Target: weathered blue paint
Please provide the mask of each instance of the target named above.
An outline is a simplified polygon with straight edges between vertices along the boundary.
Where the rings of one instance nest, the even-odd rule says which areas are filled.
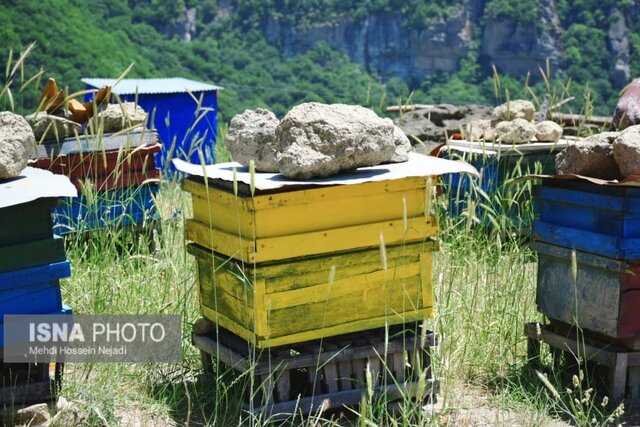
[[[534,203],[538,219],[534,223],[533,229],[535,238],[542,241],[591,253],[618,259],[640,259],[640,189],[628,187],[617,187],[598,185],[586,182],[555,180],[545,180],[543,184],[534,188]]]
[[[42,313],[25,313],[28,314],[50,314],[69,315],[73,314],[73,310],[68,306],[63,304],[61,309],[56,310]],[[4,337],[4,331],[3,318],[4,317],[0,316],[0,337]],[[0,348],[2,348],[4,343],[4,339],[0,338]],[[22,314],[20,313],[5,313],[8,314]]]
[[[577,273],[574,281],[572,269],[572,253],[571,249],[535,241],[533,248],[538,252],[538,270],[536,299],[538,310],[550,318],[571,324],[576,324],[584,329],[616,338],[626,338],[640,336],[640,318],[636,315],[640,292],[640,278],[635,279],[640,270],[639,264],[576,251]]]
[[[158,214],[154,200],[159,188],[157,184],[147,184],[142,186],[116,190],[102,191],[92,196],[90,203],[85,195],[75,198],[63,199],[62,204],[52,210],[54,232],[58,234],[67,234],[72,232],[87,231],[95,229],[134,225],[158,218]]]
[[[0,292],[3,292],[14,287],[25,286],[49,282],[58,279],[71,276],[71,267],[68,261],[55,263],[13,271],[0,273]]]
[[[472,181],[478,179],[465,174],[453,174],[445,176],[445,181],[448,186],[450,214],[457,217],[467,209],[467,204],[469,199],[485,205],[501,213],[505,210],[505,206],[500,206],[491,198],[496,195],[513,194],[513,186],[507,180],[531,173],[555,174],[555,165],[554,161],[555,151],[529,152],[517,155],[511,154],[498,155],[494,153],[462,153],[455,150],[449,150],[444,152],[445,157],[452,160],[463,160],[473,165],[481,174],[481,180],[473,186]],[[529,228],[531,223],[522,224],[520,220],[521,214],[519,210],[518,203],[528,197],[530,193],[524,192],[513,204],[511,209],[507,211],[508,216],[516,223]],[[477,216],[482,218],[484,207],[478,207]],[[504,201],[504,197],[499,197],[500,201]]]
[[[0,315],[11,314],[43,314],[55,312],[61,310],[62,306],[62,299],[60,289],[60,285],[58,280],[49,280],[49,281],[37,283],[29,285],[23,285],[7,288],[3,286],[0,292],[1,296],[0,301]]]

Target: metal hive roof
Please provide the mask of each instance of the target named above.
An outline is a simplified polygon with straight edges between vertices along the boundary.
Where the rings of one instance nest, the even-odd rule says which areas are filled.
[[[105,78],[82,78],[81,81],[86,84],[98,88],[107,85],[112,87],[112,92],[118,95],[145,94],[158,94],[179,93],[194,92],[215,91],[223,89],[219,86],[178,77],[174,78],[131,79],[120,80],[116,85],[117,79]]]

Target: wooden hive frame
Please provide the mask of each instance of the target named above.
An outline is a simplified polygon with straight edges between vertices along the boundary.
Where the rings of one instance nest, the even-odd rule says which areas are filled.
[[[432,287],[432,252],[438,248],[437,242],[428,241],[419,243],[386,247],[386,269],[382,262],[380,248],[355,251],[262,264],[244,264],[232,258],[221,255],[194,244],[188,245],[188,251],[196,257],[198,265],[200,306],[204,316],[260,348],[277,346],[379,327],[388,324],[399,324],[434,317],[434,305]]]
[[[252,196],[243,191],[236,196],[232,191],[211,185],[206,180],[188,179],[183,180],[183,189],[192,195],[194,217],[186,222],[186,238],[218,253],[250,263],[258,263],[379,246],[381,233],[387,245],[419,241],[438,235],[438,217],[429,213],[430,200],[426,200],[431,191],[426,191],[427,179],[422,177],[356,184],[306,188],[275,192],[259,192]]]

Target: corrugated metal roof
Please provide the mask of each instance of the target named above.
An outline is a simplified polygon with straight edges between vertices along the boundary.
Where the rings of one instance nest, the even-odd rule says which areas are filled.
[[[82,78],[81,81],[86,84],[98,88],[107,85],[112,86],[112,92],[119,95],[142,94],[155,94],[180,93],[189,91],[193,92],[214,91],[224,89],[219,86],[191,80],[183,78],[165,78],[143,79],[123,79],[115,85],[118,79],[102,78]]]

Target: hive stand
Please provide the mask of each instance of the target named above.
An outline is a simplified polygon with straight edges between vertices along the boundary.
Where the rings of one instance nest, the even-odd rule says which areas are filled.
[[[438,383],[432,377],[430,353],[436,344],[434,334],[428,330],[422,346],[419,324],[413,323],[390,327],[386,344],[384,328],[343,335],[297,344],[286,345],[260,351],[232,333],[221,328],[216,331],[213,323],[206,329],[201,324],[194,326],[193,343],[201,352],[205,373],[214,373],[213,358],[217,358],[218,362],[240,373],[253,370],[256,392],[245,397],[244,408],[249,409],[252,400],[254,411],[266,411],[272,415],[283,416],[301,412],[305,414],[359,404],[367,388],[367,368],[375,382],[374,392],[377,397],[384,397],[390,401],[399,399],[408,394],[415,398],[435,398]]]
[[[34,364],[20,363],[12,364],[0,363],[0,414],[7,413],[12,413],[16,409],[32,403],[54,401],[62,378],[63,364],[55,364],[54,374],[51,375],[50,368],[50,364],[46,363]]]
[[[552,351],[560,351],[574,355],[581,354],[585,360],[604,366],[608,369],[609,399],[615,405],[623,401],[626,395],[632,402],[640,402],[640,352],[634,351],[620,345],[592,335],[585,331],[568,330],[559,325],[544,325],[536,323],[526,323],[524,331],[528,339],[528,357],[530,361],[538,358],[540,354],[540,341],[550,345]]]

